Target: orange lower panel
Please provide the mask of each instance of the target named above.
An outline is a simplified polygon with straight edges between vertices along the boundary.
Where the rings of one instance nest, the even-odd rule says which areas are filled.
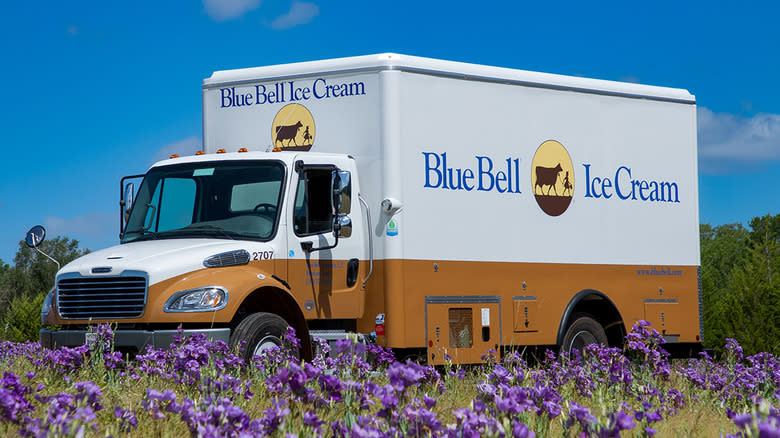
[[[359,330],[369,332],[373,330],[374,319],[378,313],[386,313],[386,335],[378,339],[384,345],[395,348],[427,348],[432,340],[425,316],[426,300],[432,297],[473,297],[496,296],[500,303],[500,345],[552,345],[557,342],[558,330],[566,307],[577,293],[590,289],[606,295],[618,309],[627,332],[639,319],[656,318],[652,322],[661,331],[660,314],[648,313],[646,303],[654,300],[675,301],[675,307],[664,312],[663,323],[667,334],[679,335],[678,342],[700,342],[698,275],[696,266],[605,265],[440,261],[430,260],[389,260],[374,263],[374,273],[367,288],[365,313],[358,325]],[[394,278],[385,277],[392,271]]]
[[[228,268],[201,269],[154,284],[149,288],[146,309],[142,317],[120,321],[131,323],[229,323],[245,298],[260,287],[267,286],[287,291],[297,303],[306,319],[357,319],[358,332],[374,332],[376,315],[385,313],[385,335],[377,337],[379,344],[395,348],[432,348],[431,341],[436,341],[436,348],[447,348],[456,352],[441,336],[445,320],[439,317],[440,336],[438,340],[432,339],[432,323],[425,310],[447,313],[454,306],[428,307],[455,297],[472,304],[474,346],[482,336],[482,308],[475,304],[480,297],[492,297],[496,308],[490,307],[489,341],[477,347],[516,345],[555,345],[563,314],[572,297],[586,289],[595,290],[607,296],[617,308],[628,331],[638,319],[647,319],[657,328],[677,337],[680,342],[698,342],[700,322],[697,266],[648,266],[442,261],[428,260],[394,260],[374,261],[373,273],[364,289],[362,283],[368,272],[368,262],[361,260],[355,285],[347,285],[346,261],[314,264],[301,260],[277,259]],[[166,300],[175,292],[209,285],[223,285],[229,290],[229,303],[222,311],[202,313],[165,313],[162,309]],[[52,311],[49,324],[85,323],[90,321],[60,320]],[[483,355],[472,348],[457,347],[457,355]],[[276,271],[285,277],[272,278]]]

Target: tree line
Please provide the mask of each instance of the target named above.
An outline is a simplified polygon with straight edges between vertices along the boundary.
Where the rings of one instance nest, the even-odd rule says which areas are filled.
[[[706,224],[700,225],[702,280],[704,315],[704,343],[706,347],[721,351],[727,337],[737,339],[747,355],[764,351],[776,354],[780,353],[780,214],[753,218],[749,223],[750,230],[739,224],[720,225],[715,227]]]
[[[752,218],[747,228],[740,224],[713,226],[706,224],[700,225],[702,294],[704,313],[704,346],[720,354],[727,338],[736,338],[747,355],[765,351],[780,355],[780,214]],[[55,264],[35,250],[28,247],[21,241],[12,266],[0,260],[0,339],[16,341],[37,340],[40,327],[40,310],[47,293],[52,289],[57,268]],[[90,251],[87,249],[79,249],[78,241],[65,237],[59,237],[42,242],[41,249],[64,265]]]

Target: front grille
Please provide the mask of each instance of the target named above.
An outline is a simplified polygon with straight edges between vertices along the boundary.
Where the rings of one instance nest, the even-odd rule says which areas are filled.
[[[131,318],[140,317],[144,312],[147,290],[147,280],[143,277],[120,276],[122,277],[81,277],[60,279],[57,286],[57,300],[60,317],[68,319],[100,319]]]

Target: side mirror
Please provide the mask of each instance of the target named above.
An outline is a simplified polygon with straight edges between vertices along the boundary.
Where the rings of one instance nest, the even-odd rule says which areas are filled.
[[[39,248],[40,244],[44,241],[45,237],[45,228],[40,225],[36,225],[30,229],[27,233],[25,237],[25,242],[27,246],[34,249],[38,252],[45,256],[52,261],[57,265],[57,270],[59,271],[61,266],[59,262],[44,252]]]
[[[341,207],[341,193],[342,189],[341,176],[341,172],[337,170],[332,171],[331,186],[331,197],[332,215],[337,216],[339,211]]]
[[[349,238],[352,233],[352,223],[351,219],[348,215],[344,213],[340,213],[337,218],[339,233],[339,237],[345,238]]]
[[[25,237],[25,242],[28,247],[32,248],[36,248],[44,241],[45,237],[45,228],[40,225],[36,225],[30,229],[27,233]]]
[[[134,200],[134,196],[135,190],[133,182],[129,182],[125,187],[123,197],[122,199],[124,203],[124,208],[125,220],[129,214],[133,204]]]
[[[350,202],[351,192],[351,176],[350,172],[336,169],[332,173],[331,192],[332,190],[332,206],[335,215],[341,212],[345,212],[343,208],[346,203]],[[346,209],[348,210],[348,204]]]
[[[336,169],[332,172],[331,189],[332,196],[331,200],[333,224],[333,231],[336,236],[340,236],[349,237],[341,232],[343,227],[350,227],[349,234],[351,234],[351,222],[343,211],[344,202],[349,203],[351,194],[351,177],[350,172]],[[349,210],[347,204],[347,211]]]

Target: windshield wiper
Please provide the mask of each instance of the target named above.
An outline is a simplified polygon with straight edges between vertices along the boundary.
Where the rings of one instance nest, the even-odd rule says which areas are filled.
[[[145,236],[150,235],[155,239],[159,239],[159,237],[156,232],[151,231],[146,229],[141,229],[143,230],[135,230],[125,231],[125,235],[130,234],[141,234],[141,237],[139,237],[139,239]]]
[[[232,240],[235,240],[233,236],[227,232],[227,231],[220,227],[212,225],[192,225],[179,229],[182,230],[212,230],[217,231]]]

